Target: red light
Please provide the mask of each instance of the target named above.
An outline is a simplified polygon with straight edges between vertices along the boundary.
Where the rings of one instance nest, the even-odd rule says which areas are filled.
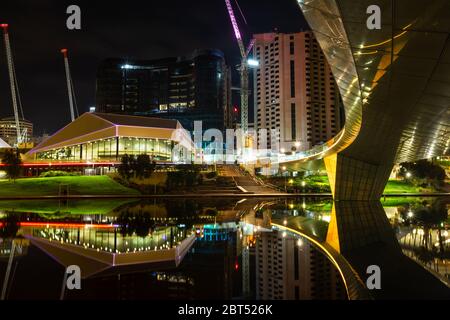
[[[108,229],[118,227],[115,225],[93,224],[73,223],[62,223],[42,222],[21,222],[18,224],[22,227],[47,227],[68,228],[82,228],[87,227],[97,229]],[[0,227],[2,227],[4,223],[0,222]]]
[[[8,28],[9,25],[7,24],[0,24],[0,27],[4,28]]]
[[[235,266],[235,270],[238,271],[239,269],[239,265],[236,261]]]
[[[236,107],[234,107],[234,112],[238,113],[236,112],[238,112],[238,108]]]
[[[35,163],[24,163],[20,166],[27,167],[40,167],[61,166],[96,166],[100,165],[109,166],[116,164],[115,162],[97,162],[89,164],[84,162],[61,162],[45,163],[41,163],[37,162]],[[2,167],[7,166],[3,163],[0,163],[0,167]]]
[[[65,54],[69,51],[65,48],[63,49],[61,49],[61,53]]]

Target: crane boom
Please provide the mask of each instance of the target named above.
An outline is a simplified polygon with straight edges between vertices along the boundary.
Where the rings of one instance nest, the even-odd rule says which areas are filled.
[[[225,0],[225,1],[229,15],[235,34],[239,47],[242,59],[246,56],[245,51],[246,53],[242,38],[234,13],[230,0]]]
[[[68,58],[68,50],[66,49],[61,49],[61,53],[63,54],[64,60],[65,69],[67,86],[68,90],[69,102],[71,118],[72,123],[75,119],[74,101],[73,90],[72,82],[71,78],[69,65]]]
[[[12,54],[9,37],[8,24],[0,24],[0,27],[3,28],[5,46],[9,77],[10,79],[10,84],[12,100],[16,127],[17,137],[17,146],[23,142],[21,129],[20,128],[20,124],[18,110],[18,96],[16,82],[17,84],[17,79],[15,78],[15,74]]]

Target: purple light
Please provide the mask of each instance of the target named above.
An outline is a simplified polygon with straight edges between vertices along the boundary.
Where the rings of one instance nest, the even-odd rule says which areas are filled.
[[[242,39],[241,36],[234,14],[231,4],[229,0],[225,0],[226,4],[229,14],[232,25],[237,39],[240,40]]]

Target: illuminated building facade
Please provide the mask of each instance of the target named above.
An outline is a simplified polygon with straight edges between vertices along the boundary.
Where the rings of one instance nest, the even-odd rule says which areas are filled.
[[[194,151],[190,142],[190,137],[183,132],[181,124],[176,120],[97,113],[86,113],[47,139],[27,154],[35,160],[49,162],[55,161],[74,162],[118,162],[124,154],[133,155],[148,154],[154,161],[167,162],[181,162],[190,160]]]
[[[198,120],[203,120],[203,129],[214,128],[221,130],[231,127],[230,98],[230,71],[226,65],[223,53],[218,50],[198,50],[188,57],[169,58],[157,60],[135,61],[121,59],[107,59],[100,66],[97,73],[96,110],[99,112],[135,115],[153,116],[178,120],[189,131],[193,131],[193,121]]]
[[[15,118],[13,117],[7,117],[0,120],[0,138],[13,147],[17,142],[17,134]],[[19,119],[19,123],[20,131],[22,132],[22,136],[26,139],[24,142],[28,142],[32,140],[33,134],[33,124],[29,121],[25,119]]]
[[[269,147],[279,140],[280,147],[288,152],[306,150],[316,145],[324,143],[335,136],[340,130],[344,117],[341,113],[341,102],[338,89],[326,59],[312,32],[286,33],[267,33],[254,35],[255,43],[253,50],[253,55],[259,62],[259,68],[254,68],[254,79],[255,97],[254,101],[255,119],[257,129],[267,129],[267,142]],[[279,135],[275,137],[270,135],[270,129],[279,130]]]

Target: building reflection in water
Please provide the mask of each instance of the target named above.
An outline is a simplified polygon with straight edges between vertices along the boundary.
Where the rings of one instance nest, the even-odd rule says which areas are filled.
[[[257,299],[270,300],[329,299],[346,299],[346,291],[344,287],[339,273],[324,254],[315,248],[312,244],[297,236],[285,232],[273,230],[275,231],[263,232],[262,231],[256,242],[256,277],[257,281],[256,292]]]
[[[17,235],[31,239],[30,254],[22,257],[9,284],[8,297],[16,299],[26,298],[33,299],[29,286],[40,283],[29,275],[38,272],[46,275],[45,281],[51,283],[44,296],[55,299],[59,297],[65,265],[79,263],[86,267],[81,291],[66,291],[64,299],[290,299],[347,299],[347,292],[340,273],[319,248],[307,239],[291,232],[273,227],[271,223],[286,224],[332,246],[346,258],[360,275],[364,275],[368,263],[382,266],[384,294],[389,293],[388,297],[395,297],[409,289],[405,281],[397,278],[416,277],[415,281],[432,290],[437,276],[448,280],[448,233],[447,229],[448,201],[410,201],[383,209],[381,203],[344,203],[334,204],[326,199],[250,199],[243,201],[180,200],[142,201],[125,205],[105,215],[70,215],[50,220],[47,216],[32,213],[19,215]],[[104,254],[128,257],[123,263],[108,264]],[[1,243],[1,251],[7,256],[10,237],[4,237]],[[0,259],[0,275],[2,280],[7,268],[7,259]],[[412,264],[420,263],[430,271],[424,276]],[[174,253],[163,260],[160,253]]]

